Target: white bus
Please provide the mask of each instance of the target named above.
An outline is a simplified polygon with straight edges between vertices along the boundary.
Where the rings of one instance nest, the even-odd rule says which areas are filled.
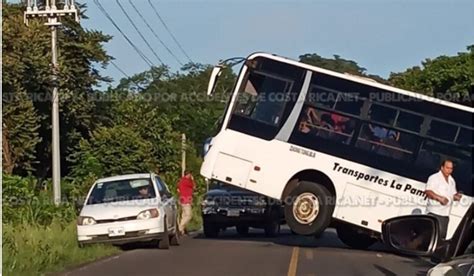
[[[327,70],[271,54],[255,53],[245,59],[226,109],[218,134],[214,136],[201,168],[201,174],[205,177],[241,187],[283,201],[285,205],[285,218],[292,231],[304,235],[320,235],[330,224],[336,227],[340,239],[349,246],[363,248],[370,246],[381,231],[382,222],[389,218],[410,214],[420,214],[425,212],[426,198],[424,193],[427,176],[438,171],[443,158],[453,160],[455,167],[453,175],[457,183],[457,189],[465,195],[460,202],[453,202],[447,236],[451,237],[460,221],[472,203],[472,108],[384,85],[368,79]],[[216,66],[211,76],[208,93],[214,89],[221,66]]]

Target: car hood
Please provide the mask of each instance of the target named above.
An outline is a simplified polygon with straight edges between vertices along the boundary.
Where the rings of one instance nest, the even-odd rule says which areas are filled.
[[[141,212],[148,209],[154,208],[158,208],[160,205],[156,199],[141,199],[143,200],[138,200],[119,202],[97,204],[85,205],[81,211],[79,216],[85,216],[92,217],[96,220],[114,219],[118,219],[128,217],[137,216]]]

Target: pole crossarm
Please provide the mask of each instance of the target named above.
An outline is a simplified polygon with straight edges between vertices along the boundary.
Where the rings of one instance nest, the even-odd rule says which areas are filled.
[[[49,0],[46,1],[46,5],[38,8],[37,0],[27,0],[27,7],[24,13],[24,23],[28,26],[28,20],[35,18],[56,18],[67,16],[74,16],[76,22],[80,21],[79,17],[79,13],[74,0],[68,0],[64,1],[62,8],[57,8],[54,0],[49,1]],[[48,22],[47,25],[52,25],[51,22]],[[60,23],[53,23],[56,25],[60,25]]]

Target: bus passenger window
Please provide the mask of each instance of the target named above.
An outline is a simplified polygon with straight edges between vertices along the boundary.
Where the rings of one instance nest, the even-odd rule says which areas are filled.
[[[395,120],[397,112],[395,109],[380,105],[376,104],[372,104],[369,110],[369,118],[373,121],[374,121],[387,124],[392,124]]]
[[[344,94],[340,93],[337,101],[335,109],[342,112],[355,115],[358,116],[361,114],[362,107],[364,103],[364,100],[352,95],[348,94]]]
[[[424,118],[421,116],[406,112],[402,111],[400,111],[400,112],[397,119],[396,126],[397,127],[416,132],[420,132],[422,123],[423,123]]]
[[[369,124],[364,124],[361,130],[360,134],[356,143],[356,147],[384,156],[399,160],[407,160],[412,156],[417,144],[417,140],[416,136],[406,133],[400,132],[396,130],[377,125]]]
[[[456,140],[456,143],[464,146],[471,146],[473,145],[472,138],[472,129],[469,129],[462,127],[461,128],[458,135],[458,136]]]
[[[299,125],[299,131],[306,134],[310,134],[318,137],[347,144],[350,142],[355,125],[355,121],[351,118],[330,112],[318,110],[313,107],[307,107],[302,114]]]
[[[454,125],[436,120],[432,120],[428,131],[428,135],[434,138],[435,138],[447,141],[454,141],[458,128]]]

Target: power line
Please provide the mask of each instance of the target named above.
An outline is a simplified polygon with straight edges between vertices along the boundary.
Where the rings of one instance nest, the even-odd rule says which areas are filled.
[[[111,59],[109,62],[120,72],[129,80],[136,85],[139,89],[143,91],[145,89],[142,87],[136,82],[125,72],[113,61]]]
[[[179,59],[167,46],[159,37],[153,29],[148,23],[144,17],[141,13],[136,7],[135,4],[133,4],[132,0],[128,0],[128,1],[137,14],[139,15],[142,20],[153,34],[166,49],[176,60],[182,67],[183,65],[183,64]]]
[[[154,50],[135,24],[134,22],[123,7],[119,0],[116,0],[116,2],[128,20],[145,43],[147,46],[152,52],[154,56],[158,59],[161,64],[165,64],[163,62]]]
[[[94,2],[97,6],[99,9],[114,26],[121,34],[125,39],[132,47],[145,62],[148,66],[152,67],[154,66],[156,67],[151,60],[146,57],[140,50],[127,36],[120,28],[115,22],[102,5],[98,0],[94,0]]]
[[[152,4],[151,0],[148,0],[148,2],[163,25],[175,42],[183,53],[188,59],[190,62],[194,62],[192,60],[175,37],[165,22],[162,18],[153,4]]]
[[[111,61],[109,62],[119,71],[127,78],[130,79],[131,77],[118,66],[115,62]]]

